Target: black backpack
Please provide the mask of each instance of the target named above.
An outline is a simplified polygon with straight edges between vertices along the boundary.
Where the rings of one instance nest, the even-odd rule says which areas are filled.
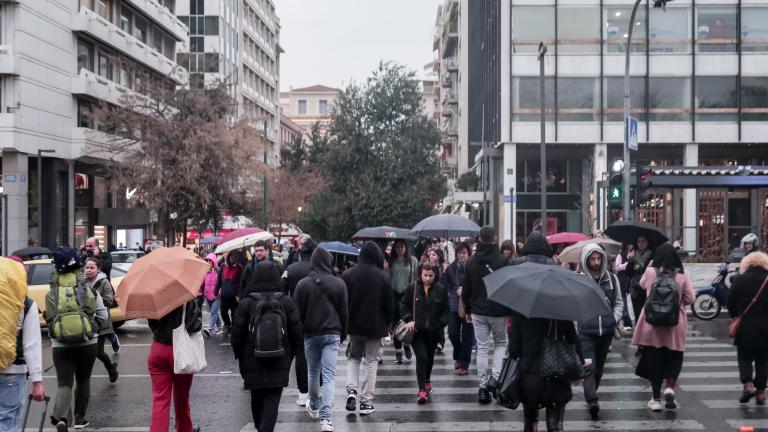
[[[255,299],[257,303],[253,307],[248,329],[250,342],[253,349],[253,356],[259,358],[269,358],[280,357],[285,354],[284,339],[286,332],[286,314],[281,299],[284,294],[280,292],[276,292],[270,295],[266,295],[259,293],[252,293],[248,295]]]
[[[678,324],[680,312],[680,293],[679,288],[675,280],[678,271],[677,269],[671,273],[667,273],[656,271],[657,277],[652,286],[644,307],[646,322],[652,326],[665,327],[673,327]]]

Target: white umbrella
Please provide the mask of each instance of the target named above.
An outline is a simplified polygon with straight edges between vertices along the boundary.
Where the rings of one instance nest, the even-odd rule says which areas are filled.
[[[580,264],[582,249],[586,246],[592,244],[597,244],[605,250],[607,255],[616,255],[622,248],[622,243],[609,239],[604,239],[594,238],[587,240],[581,241],[565,248],[558,256],[561,262]]]
[[[272,234],[266,231],[262,231],[243,236],[223,243],[217,246],[215,253],[217,254],[221,254],[229,252],[233,250],[240,249],[252,245],[261,240],[270,240],[273,238]]]

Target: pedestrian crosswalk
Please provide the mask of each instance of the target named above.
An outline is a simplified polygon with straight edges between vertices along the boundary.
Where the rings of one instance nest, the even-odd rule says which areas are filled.
[[[691,329],[683,369],[678,388],[678,398],[681,408],[675,412],[651,413],[646,406],[651,392],[648,383],[634,375],[635,350],[626,339],[615,342],[599,391],[601,398],[601,421],[591,421],[587,412],[580,386],[573,386],[574,399],[567,406],[565,431],[726,431],[751,422],[751,418],[768,418],[768,409],[752,405],[748,408],[739,406],[737,399],[741,389],[734,346]],[[333,422],[337,431],[404,431],[522,431],[522,409],[511,411],[496,404],[482,405],[477,403],[477,375],[473,365],[469,376],[457,376],[454,371],[449,342],[443,354],[436,357],[432,377],[434,391],[431,404],[416,405],[415,359],[403,365],[393,365],[394,355],[391,345],[384,348],[384,364],[380,365],[376,387],[375,414],[363,417],[346,411],[344,405],[347,362],[343,355],[338,358]],[[296,405],[297,388],[293,385],[283,392],[277,431],[319,431],[319,425],[308,418],[302,406]],[[252,423],[241,430],[247,432],[255,431]],[[760,424],[768,425],[768,420],[760,420]],[[547,430],[542,423],[539,430]]]

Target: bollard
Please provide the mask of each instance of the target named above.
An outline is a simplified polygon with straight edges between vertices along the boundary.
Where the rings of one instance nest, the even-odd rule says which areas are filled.
[[[755,430],[754,426],[744,425],[746,426],[742,426],[739,428],[739,432],[755,432]]]

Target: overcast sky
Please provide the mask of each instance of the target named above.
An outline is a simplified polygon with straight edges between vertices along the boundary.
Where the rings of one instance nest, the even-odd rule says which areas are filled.
[[[381,59],[392,60],[415,68],[420,76],[424,76],[423,66],[433,60],[432,43],[437,7],[443,0],[275,0],[276,7],[281,23],[280,43],[286,53],[281,54],[280,85],[282,91],[317,84],[340,87],[352,80],[362,82],[378,64]]]

